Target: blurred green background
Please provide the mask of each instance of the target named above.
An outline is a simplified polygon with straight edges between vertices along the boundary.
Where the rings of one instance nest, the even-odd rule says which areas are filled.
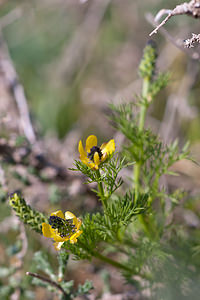
[[[179,1],[144,0],[138,1],[131,0],[99,1],[98,5],[94,5],[95,1],[64,0],[44,1],[46,0],[22,1],[2,1],[1,8],[1,16],[11,13],[20,14],[3,28],[4,36],[8,44],[10,53],[21,81],[25,89],[33,119],[37,125],[40,135],[52,131],[62,138],[73,128],[79,126],[86,132],[96,131],[103,135],[110,130],[103,123],[101,113],[106,107],[107,103],[126,99],[122,92],[128,90],[127,98],[131,99],[137,91],[137,84],[132,89],[132,84],[138,81],[137,67],[142,54],[142,50],[149,38],[148,35],[153,28],[146,20],[145,14],[150,13],[154,15],[162,8],[173,8]],[[170,72],[174,74],[177,88],[186,68],[188,57],[168,42],[162,34],[159,33],[153,37],[158,44],[158,51],[161,55],[159,66],[163,71],[167,65]],[[199,22],[184,15],[170,20],[165,27],[175,39],[187,38],[190,33],[195,31]],[[157,102],[155,110],[155,117],[161,120],[166,100],[162,97],[161,101]],[[186,126],[185,130],[191,130],[191,135],[200,138],[199,131],[195,130],[197,120],[193,121],[189,127]],[[190,94],[192,105],[197,103],[197,90]],[[195,89],[200,88],[196,84]]]

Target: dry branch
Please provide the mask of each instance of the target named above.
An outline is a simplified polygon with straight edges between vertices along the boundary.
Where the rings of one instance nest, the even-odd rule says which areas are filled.
[[[14,65],[10,56],[8,47],[3,35],[3,28],[10,24],[22,16],[22,12],[23,12],[21,8],[17,8],[8,13],[7,15],[1,18],[0,23],[0,70],[4,77],[5,83],[10,89],[16,102],[20,118],[20,122],[22,130],[28,141],[32,144],[36,143],[36,138],[33,127],[31,123],[28,106],[23,86],[21,85],[16,71]]]
[[[36,273],[28,272],[26,272],[27,277],[28,276],[31,276],[36,278],[42,281],[46,282],[50,284],[62,292],[65,297],[69,296],[67,294],[61,286],[62,285],[60,285],[56,282],[50,279],[40,275]]]
[[[200,43],[200,34],[196,34],[192,33],[192,38],[188,39],[187,38],[184,42],[186,48],[193,48],[194,46],[194,44],[199,43]]]
[[[32,124],[30,119],[28,105],[23,86],[20,83],[17,74],[10,57],[8,48],[1,32],[0,38],[1,42],[1,46],[0,48],[1,52],[0,63],[0,67],[1,71],[4,75],[5,80],[13,95],[17,105],[20,117],[20,121],[23,132],[27,139],[31,144],[35,144],[36,138]]]
[[[168,40],[177,48],[193,59],[195,60],[199,60],[200,58],[200,54],[196,51],[188,51],[185,46],[185,41],[178,39],[180,40],[175,39],[163,26],[160,30],[161,34]],[[153,18],[152,14],[148,13],[147,15],[146,13],[146,20],[151,24],[154,26],[156,25],[155,19]]]
[[[167,14],[167,17],[148,35],[151,36],[157,32],[172,16],[181,15],[185,15],[183,14],[189,15],[195,18],[200,18],[200,0],[193,0],[189,2],[190,3],[185,2],[181,4],[176,6],[173,10],[165,9],[160,10],[157,15],[156,14],[155,21],[158,22],[161,18],[162,16]]]

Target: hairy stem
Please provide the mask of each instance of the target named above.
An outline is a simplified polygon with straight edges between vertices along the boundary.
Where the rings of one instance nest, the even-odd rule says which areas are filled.
[[[105,199],[105,195],[103,186],[102,182],[98,182],[97,185],[98,183],[98,187],[100,198],[102,202],[102,204],[105,210],[105,204],[106,206]],[[96,171],[97,173],[99,179],[101,176],[100,171],[99,170]]]
[[[150,83],[149,78],[144,78],[143,83],[142,95],[143,101],[140,111],[138,129],[139,127],[139,131],[142,131],[144,127],[145,120],[148,104],[147,106],[146,100],[148,95],[149,85]],[[135,196],[135,200],[137,201],[139,193],[140,186],[138,185],[140,184],[139,180],[140,176],[141,162],[138,161],[134,166],[134,178]],[[143,150],[141,148],[140,155],[140,160],[142,157]]]
[[[120,263],[105,256],[96,251],[93,251],[93,256],[102,261],[111,265],[116,268],[117,268],[121,270],[127,271],[132,274],[134,273],[134,270],[125,265]],[[137,274],[135,273],[134,275],[139,275],[141,278],[149,280],[152,279],[152,278],[151,274],[145,273],[140,272],[142,273],[137,272],[139,273]]]
[[[106,256],[103,255],[96,251],[93,251],[92,253],[94,257],[95,257],[102,261],[111,265],[116,268],[123,270],[130,271],[128,272],[132,271],[131,272],[133,271],[128,267],[116,261],[111,259]]]

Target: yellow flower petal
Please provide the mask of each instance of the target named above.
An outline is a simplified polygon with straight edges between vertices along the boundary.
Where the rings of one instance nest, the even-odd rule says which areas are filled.
[[[101,158],[101,162],[104,162],[107,158],[108,157],[107,153],[104,153]]]
[[[65,238],[62,238],[58,233],[54,233],[52,236],[53,239],[57,242],[64,242],[65,240]]]
[[[103,143],[100,148],[101,150],[101,151],[106,147],[107,143]]]
[[[80,156],[81,161],[85,164],[89,166],[90,166],[91,161],[86,157],[82,157]]]
[[[49,224],[43,223],[42,224],[42,232],[45,237],[49,238],[53,238],[55,241],[59,242],[63,241],[63,237],[62,239],[59,234],[58,235],[57,230],[53,229]]]
[[[98,152],[95,152],[94,155],[94,163],[97,170],[98,168],[99,163],[100,165],[100,160]]]
[[[60,210],[57,211],[52,213],[51,212],[51,216],[56,216],[64,219],[64,215],[62,211]]]
[[[111,155],[115,150],[115,143],[113,138],[112,140],[111,140],[107,143],[102,144],[101,147],[102,154],[107,153],[109,155]]]
[[[77,242],[77,236],[78,238],[81,234],[82,232],[83,231],[79,230],[77,232],[70,237],[70,243],[72,243],[73,244]]]
[[[78,231],[79,229],[80,228],[82,224],[82,220],[78,218],[77,219],[77,225],[76,226]]]
[[[90,161],[91,162],[86,163],[88,164],[86,165],[92,169],[96,169],[95,164],[96,163],[94,163]]]
[[[82,158],[86,158],[85,157],[87,158],[87,154],[83,147],[82,142],[80,139],[79,143],[78,150],[80,154],[81,159]]]
[[[58,252],[60,250],[64,242],[55,242],[54,245],[55,248]]]
[[[77,217],[72,213],[70,211],[66,211],[65,214],[65,218],[66,220],[71,219],[73,219]]]
[[[69,211],[66,211],[65,214],[65,218],[66,220],[71,219],[73,219],[73,223],[76,227],[76,230],[80,230],[79,229],[82,223],[81,219],[77,218],[74,214]]]
[[[51,226],[50,225],[46,223],[42,223],[42,230],[43,236],[48,237],[46,238],[51,238],[52,237],[52,233]]]
[[[65,213],[65,217],[61,210],[60,210],[51,214],[51,216],[55,216],[60,217],[67,220],[73,220],[73,224],[75,225],[74,230],[75,231],[73,235],[71,232],[71,236],[67,236],[61,237],[59,232],[58,234],[58,229],[54,229],[51,225],[46,223],[42,223],[42,231],[44,236],[50,238],[54,239],[54,246],[57,251],[59,251],[61,248],[64,242],[70,240],[70,243],[76,243],[77,241],[77,237],[83,232],[80,230],[79,229],[82,223],[81,219],[77,218],[74,214],[69,211],[66,211]]]
[[[93,135],[91,135],[87,138],[86,143],[86,150],[89,154],[91,148],[95,146],[97,146],[97,137]]]

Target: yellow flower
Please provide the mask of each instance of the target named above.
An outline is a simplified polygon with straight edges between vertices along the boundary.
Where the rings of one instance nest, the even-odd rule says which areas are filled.
[[[55,242],[54,245],[56,250],[60,250],[62,245],[64,242],[69,240],[72,244],[77,242],[77,238],[82,232],[83,231],[79,230],[82,223],[83,222],[72,213],[68,211],[65,212],[65,216],[61,210],[57,211],[52,213],[49,219],[49,224],[45,223],[42,223],[42,232],[45,237],[49,238],[53,238]]]
[[[103,143],[100,148],[97,145],[97,137],[93,135],[90,135],[87,139],[85,148],[84,150],[82,142],[80,139],[78,149],[80,154],[80,158],[82,162],[88,166],[93,169],[98,170],[100,164],[106,160],[115,150],[115,144],[114,139],[113,139],[106,143]]]

